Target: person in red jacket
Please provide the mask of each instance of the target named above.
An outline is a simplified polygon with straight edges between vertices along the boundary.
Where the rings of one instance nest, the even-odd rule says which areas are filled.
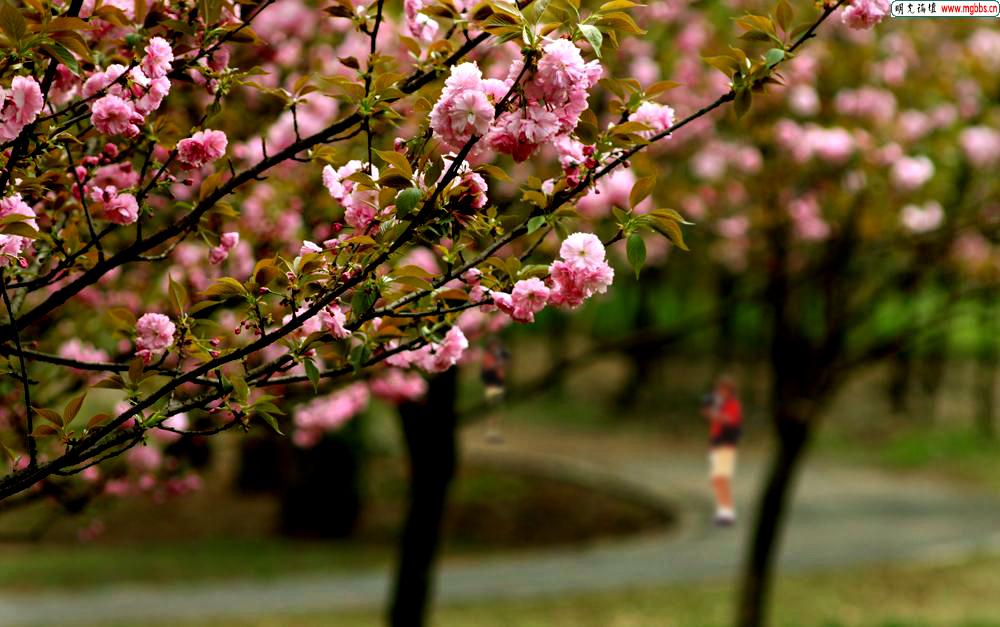
[[[736,449],[741,435],[742,419],[742,409],[737,393],[735,381],[727,375],[719,377],[712,392],[704,399],[702,413],[709,423],[710,439],[710,478],[716,501],[715,524],[722,526],[734,525],[736,518],[732,495],[731,484],[736,462]]]

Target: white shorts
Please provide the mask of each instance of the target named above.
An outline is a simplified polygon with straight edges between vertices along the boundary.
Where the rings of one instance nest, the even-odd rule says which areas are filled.
[[[722,446],[712,448],[709,453],[710,478],[715,478],[720,477],[731,478],[734,473],[736,462],[736,448],[732,446]]]

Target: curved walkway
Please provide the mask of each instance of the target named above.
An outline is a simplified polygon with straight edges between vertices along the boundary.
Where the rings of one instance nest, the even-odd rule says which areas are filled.
[[[679,530],[581,547],[476,559],[448,560],[440,570],[437,595],[440,602],[533,597],[628,587],[731,578],[736,573],[748,529],[745,519],[732,530],[711,527],[704,458],[648,438],[612,437],[534,430],[519,426],[506,429],[504,446],[488,446],[477,428],[464,435],[468,458],[536,467],[561,476],[633,492],[678,509],[681,514]],[[783,571],[824,570],[879,562],[959,559],[972,553],[1000,550],[1000,495],[968,490],[940,481],[891,475],[868,469],[809,463],[799,484],[783,545],[781,564]],[[54,625],[170,622],[215,617],[238,618],[269,614],[317,612],[379,606],[388,592],[388,573],[373,572],[350,575],[295,576],[274,580],[162,586],[118,586],[87,591],[14,596],[0,593],[0,625]],[[742,458],[735,492],[745,514],[762,476],[764,455],[749,453]]]

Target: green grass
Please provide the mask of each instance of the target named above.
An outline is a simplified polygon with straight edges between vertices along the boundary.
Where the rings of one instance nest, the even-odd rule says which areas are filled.
[[[0,588],[9,591],[30,591],[63,587],[79,588],[94,584],[180,582],[206,579],[249,578],[264,579],[305,572],[345,572],[361,568],[387,566],[391,559],[391,548],[344,542],[300,542],[266,538],[233,540],[210,538],[201,540],[119,545],[68,545],[54,544],[0,546]]]
[[[884,567],[833,575],[790,576],[779,581],[773,605],[774,625],[793,627],[975,627],[1000,626],[1000,558],[984,558],[960,564],[940,567]],[[733,588],[718,583],[601,593],[526,601],[495,601],[439,607],[432,623],[436,627],[719,627],[731,625]],[[176,626],[249,627],[372,627],[382,624],[377,610],[359,613],[264,616],[248,620],[208,620]]]
[[[856,440],[835,432],[824,434],[820,439],[818,452],[842,459],[874,465],[892,471],[906,472],[921,471],[1000,490],[1000,444],[986,439],[972,430],[952,427],[914,427],[899,428],[876,443],[859,446]]]

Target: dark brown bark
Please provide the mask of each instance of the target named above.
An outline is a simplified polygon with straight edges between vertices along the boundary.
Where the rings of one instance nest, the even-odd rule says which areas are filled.
[[[454,368],[431,380],[425,402],[402,405],[399,412],[404,439],[409,459],[410,479],[409,506],[400,540],[398,561],[388,619],[391,627],[422,627],[426,621],[433,589],[434,568],[440,544],[449,488],[455,473],[457,458],[457,414],[455,408],[457,376]]]
[[[793,490],[794,481],[801,464],[811,433],[811,421],[780,411],[775,418],[779,424],[777,449],[773,457],[764,488],[758,501],[753,533],[744,565],[737,623],[740,627],[757,627],[766,624],[768,607],[778,549]]]

